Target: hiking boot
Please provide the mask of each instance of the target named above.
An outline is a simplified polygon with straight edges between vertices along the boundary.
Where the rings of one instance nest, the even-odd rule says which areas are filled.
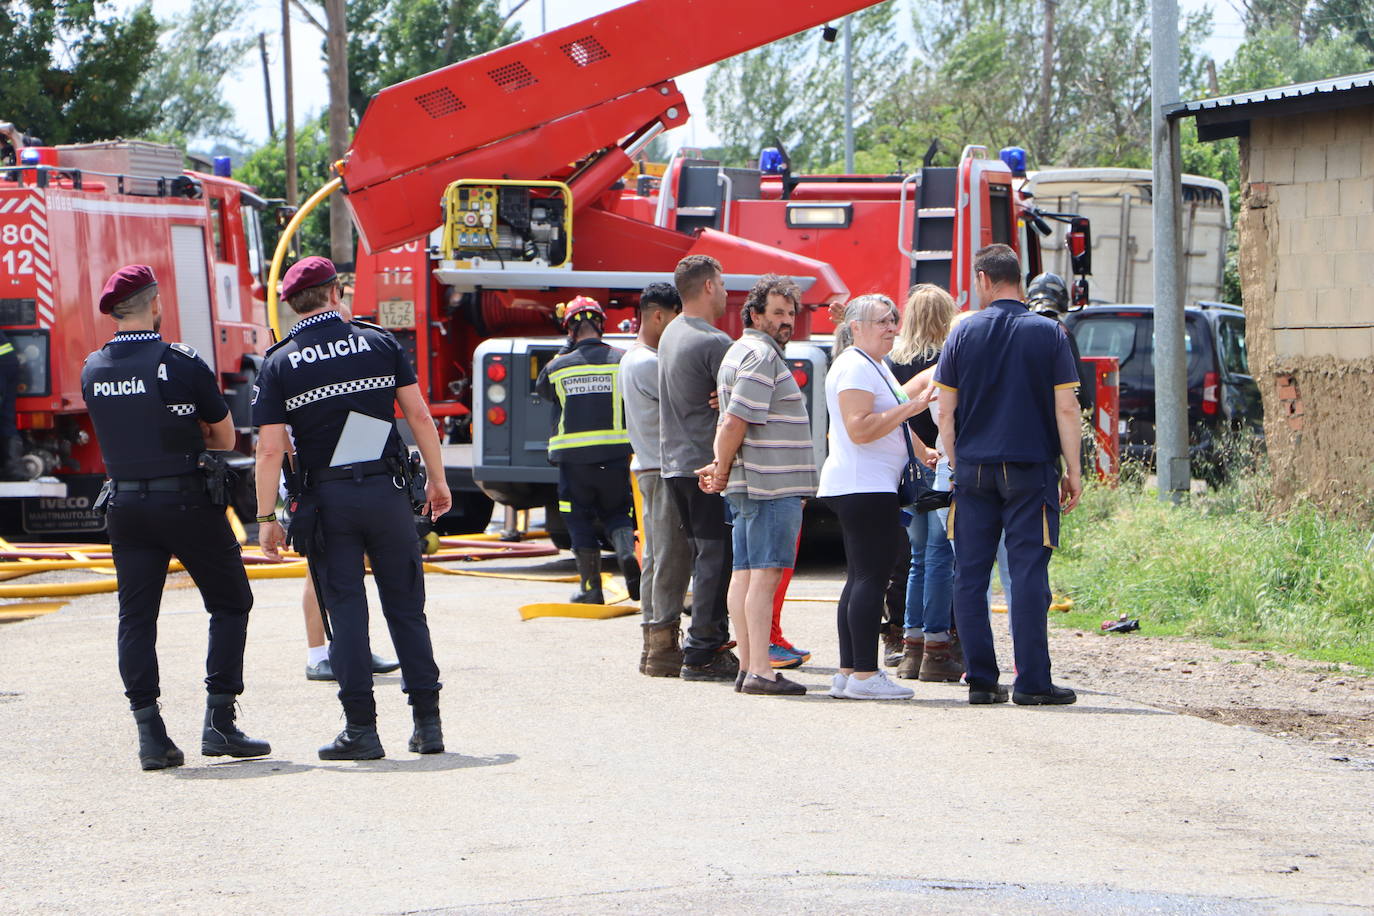
[[[780,673],[775,675],[775,679],[771,680],[750,673],[742,684],[741,692],[746,694],[760,695],[798,696],[807,693],[805,685],[789,680]]]
[[[882,641],[884,649],[884,665],[891,667],[899,664],[904,654],[904,629],[901,625],[890,624],[882,630]]]
[[[385,756],[375,725],[349,724],[338,735],[331,744],[321,747],[318,752],[319,760],[362,760],[379,759]]]
[[[148,771],[180,766],[184,765],[184,754],[172,741],[168,736],[158,706],[155,704],[132,711],[138,728],[140,765],[143,770]]]
[[[643,645],[639,662],[639,673],[646,674],[646,664],[649,652],[649,632],[646,625],[641,625]]]
[[[914,696],[914,690],[897,685],[890,680],[883,671],[879,670],[869,678],[862,680],[852,676],[848,678],[843,692],[847,698],[861,700],[887,700],[910,699]]]
[[[569,599],[573,603],[604,604],[604,599],[601,582],[601,557],[599,549],[578,548],[573,550],[579,576],[579,590]]]
[[[1011,700],[1018,705],[1070,705],[1076,702],[1076,693],[1071,689],[1054,685],[1051,685],[1047,692],[1039,693],[1024,693],[1013,689]]]
[[[769,657],[771,667],[775,669],[790,669],[800,667],[803,662],[802,656],[794,651],[775,644],[770,644]]]
[[[642,673],[651,677],[678,677],[683,669],[683,656],[679,639],[680,621],[675,619],[665,623],[643,625],[646,642],[646,655]]]
[[[921,671],[924,652],[924,638],[919,639],[904,639],[904,651],[902,659],[897,667],[896,676],[901,679],[917,679]]]
[[[958,682],[963,675],[965,670],[961,655],[952,650],[952,640],[937,643],[926,640],[924,644],[924,653],[919,669],[919,680],[926,682]]]
[[[640,600],[640,589],[641,569],[635,551],[635,530],[630,527],[619,527],[609,534],[629,596],[633,600]]]
[[[257,757],[270,754],[271,748],[268,742],[246,736],[236,725],[236,696],[232,694],[212,694],[208,696],[202,738],[202,754],[206,756],[229,756],[237,758]]]
[[[710,661],[704,664],[696,665],[684,663],[681,667],[680,674],[684,681],[719,681],[730,682],[735,680],[740,670],[739,660],[733,651],[723,647],[716,651]]]

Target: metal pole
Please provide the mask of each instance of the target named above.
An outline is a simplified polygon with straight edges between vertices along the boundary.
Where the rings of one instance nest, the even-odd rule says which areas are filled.
[[[289,205],[295,206],[298,198],[294,122],[294,93],[292,71],[290,12],[289,0],[282,0],[282,26],[285,120],[284,152],[285,156],[286,199]]]
[[[1179,101],[1179,45],[1177,0],[1152,0],[1152,109],[1154,285],[1156,452],[1159,499],[1176,502],[1191,488],[1188,445],[1185,322],[1180,279],[1180,202],[1179,142],[1176,124],[1163,116],[1164,106]]]
[[[540,0],[540,30],[541,34],[547,31],[546,16],[546,0]]]
[[[264,78],[264,85],[266,104],[266,111],[269,130],[269,142],[275,138],[275,123],[272,100],[269,64],[265,33],[259,32],[259,47]]]
[[[852,34],[851,23],[852,16],[846,16],[843,23],[844,53],[844,125],[845,169],[847,174],[853,174],[855,170],[854,157],[853,98]]]

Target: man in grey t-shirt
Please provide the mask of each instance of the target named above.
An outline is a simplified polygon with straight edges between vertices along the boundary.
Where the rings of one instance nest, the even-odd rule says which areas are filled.
[[[683,646],[684,659],[680,674],[684,680],[733,681],[739,670],[738,658],[725,647],[729,634],[726,598],[732,561],[730,526],[726,523],[724,500],[699,488],[695,470],[711,462],[718,412],[709,402],[716,389],[718,369],[732,340],[713,324],[725,314],[726,294],[720,264],[710,256],[690,255],[678,263],[674,279],[683,304],[683,314],[668,325],[659,343],[661,473],[677,506],[693,552],[692,620]]]

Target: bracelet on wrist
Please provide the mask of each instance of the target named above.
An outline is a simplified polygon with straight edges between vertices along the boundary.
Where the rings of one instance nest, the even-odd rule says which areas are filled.
[[[270,514],[262,515],[256,517],[256,522],[259,524],[263,524],[277,521],[277,517],[275,512]]]

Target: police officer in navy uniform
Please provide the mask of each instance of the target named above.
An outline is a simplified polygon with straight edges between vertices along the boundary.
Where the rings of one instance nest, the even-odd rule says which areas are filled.
[[[999,672],[987,610],[986,594],[1000,536],[1005,532],[1011,583],[1011,613],[1016,673],[1011,699],[1019,705],[1061,705],[1075,702],[1075,692],[1052,684],[1047,639],[1047,615],[1051,596],[1047,568],[1058,539],[1060,512],[1072,509],[1081,494],[1080,415],[1074,391],[1080,381],[1064,328],[1058,322],[1030,312],[1021,300],[1020,262],[1011,247],[998,244],[979,249],[974,258],[975,283],[984,309],[955,326],[943,347],[934,378],[940,390],[939,429],[948,460],[954,470],[954,495],[948,519],[957,558],[954,609],[965,658],[970,704],[1005,703],[1008,691],[998,685]],[[1059,463],[1061,455],[1067,469],[1061,481]]]
[[[16,422],[17,416],[16,403],[19,385],[20,363],[13,343],[5,332],[0,329],[0,480],[11,481],[29,480],[32,476],[23,462],[23,442],[18,432]]]
[[[300,318],[287,337],[268,351],[253,394],[254,423],[259,427],[256,472],[260,545],[268,557],[277,561],[286,536],[274,513],[278,482],[288,445],[287,424],[295,437],[297,486],[291,536],[298,549],[308,539],[312,569],[320,585],[333,630],[329,656],[347,726],[318,756],[327,760],[377,759],[385,754],[377,731],[363,559],[370,563],[415,720],[408,749],[419,754],[444,751],[439,710],[440,681],[424,610],[424,578],[409,486],[405,479],[409,457],[393,421],[397,402],[421,452],[427,474],[425,494],[432,519],[451,508],[437,433],[405,350],[390,333],[361,321],[345,322],[339,312],[340,292],[332,262],[322,257],[306,257],[292,266],[283,279],[281,295]],[[314,539],[300,532],[313,514]]]
[[[233,422],[210,367],[188,345],[164,342],[158,332],[162,315],[156,278],[149,266],[133,265],[118,270],[105,285],[99,301],[100,312],[112,315],[118,329],[112,340],[87,358],[81,377],[82,391],[108,473],[106,519],[118,581],[118,665],[138,727],[140,760],[144,770],[181,766],[185,757],[168,736],[157,703],[161,691],[155,646],[160,602],[170,558],[178,558],[199,588],[210,616],[206,685],[208,695],[201,753],[210,756],[255,757],[270,753],[269,742],[248,738],[235,724],[235,700],[243,690],[242,667],[248,617],[253,600],[238,544],[227,519],[224,499],[212,493],[200,466],[207,449],[228,449],[235,443]]]
[[[598,302],[580,295],[567,304],[562,316],[569,343],[562,353],[546,365],[536,381],[535,393],[553,403],[553,426],[548,445],[549,460],[559,468],[559,508],[567,526],[579,574],[580,588],[570,599],[575,603],[604,603],[601,581],[601,554],[595,524],[599,520],[615,550],[631,599],[639,600],[640,568],[636,557],[629,467],[631,448],[619,382],[619,364],[624,352],[602,341],[605,314]]]

